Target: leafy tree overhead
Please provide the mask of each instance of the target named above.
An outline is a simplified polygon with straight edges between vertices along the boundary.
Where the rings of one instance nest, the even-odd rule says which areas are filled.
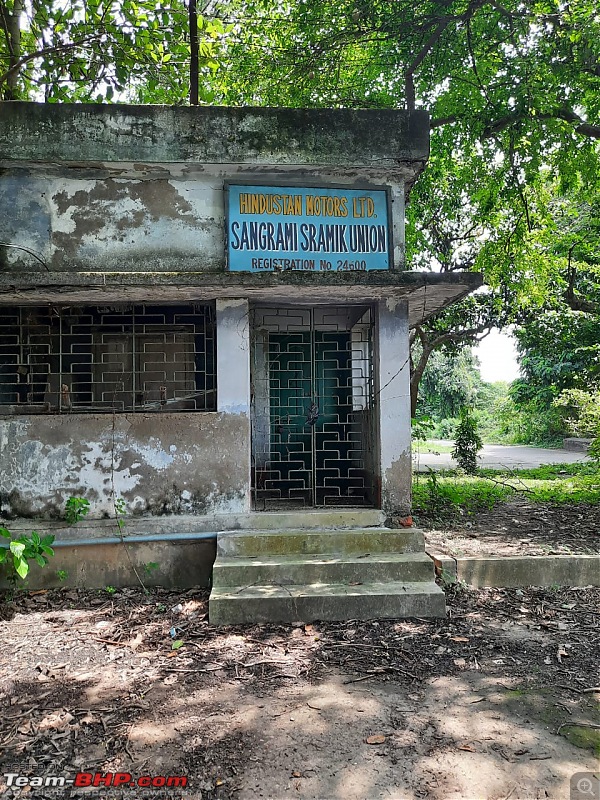
[[[207,0],[194,19],[196,0],[120,0],[116,3],[93,0],[0,0],[0,96],[8,100],[165,102],[195,102],[194,84],[198,84],[200,103],[426,109],[431,113],[431,159],[412,191],[407,220],[407,262],[411,269],[482,271],[489,289],[417,327],[413,336],[421,349],[415,352],[412,394],[415,407],[419,382],[431,352],[474,342],[492,328],[536,317],[534,309],[548,306],[548,297],[576,311],[589,301],[587,284],[598,240],[585,233],[600,220],[598,183],[600,171],[600,17],[595,0],[423,0],[281,0]]]
[[[189,13],[183,0],[160,3],[150,0],[121,0],[117,3],[98,0],[30,0],[0,0],[0,95],[4,100],[33,99],[54,102],[109,102],[118,97],[122,101],[179,103],[188,101],[190,81],[190,58]],[[209,20],[199,16],[198,71],[204,83],[217,67],[216,54],[224,27],[219,20]]]
[[[526,311],[544,303],[547,295],[567,288],[562,256],[543,234],[554,226],[552,202],[568,194],[586,196],[592,204],[598,199],[600,116],[600,21],[595,0],[534,0],[525,4],[519,0],[428,0],[420,4],[407,0],[324,0],[308,3],[292,0],[278,4],[261,0],[233,1],[221,12],[225,20],[235,24],[223,68],[217,75],[218,97],[225,102],[276,105],[424,108],[432,114],[431,160],[412,190],[407,223],[407,258],[410,268],[481,271],[492,290],[417,327],[413,338],[420,348],[415,352],[412,394],[414,412],[419,381],[431,352],[461,343],[472,343],[491,329],[511,323]]]

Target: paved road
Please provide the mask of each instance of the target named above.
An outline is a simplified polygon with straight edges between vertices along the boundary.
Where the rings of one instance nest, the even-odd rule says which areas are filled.
[[[479,454],[479,465],[483,467],[498,468],[506,467],[511,468],[531,468],[546,464],[569,463],[586,460],[586,456],[581,452],[559,449],[549,449],[523,446],[485,445]],[[415,445],[413,452],[413,462],[416,470],[425,472],[429,469],[449,469],[456,468],[456,464],[449,453],[420,453]],[[452,441],[442,441],[438,443],[446,448],[454,446]]]

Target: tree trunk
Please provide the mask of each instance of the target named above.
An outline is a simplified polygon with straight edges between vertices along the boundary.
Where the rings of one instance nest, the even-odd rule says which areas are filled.
[[[423,347],[419,360],[411,375],[410,386],[411,410],[411,418],[415,417],[418,398],[418,393],[420,381],[427,364],[430,355],[433,350],[431,347]]]
[[[189,0],[189,22],[190,44],[190,105],[198,105],[199,101],[199,54],[198,31],[197,8],[197,0]]]
[[[19,69],[14,69],[19,62],[21,55],[21,31],[20,20],[24,7],[24,0],[14,0],[13,13],[6,18],[7,26],[7,40],[9,52],[9,70],[10,70],[4,95],[4,100],[16,100],[19,74]]]

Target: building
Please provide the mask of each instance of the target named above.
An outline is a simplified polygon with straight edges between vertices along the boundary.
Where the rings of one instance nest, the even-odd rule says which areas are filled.
[[[70,565],[71,580],[98,585],[125,583],[132,575],[119,543],[122,532],[138,565],[158,564],[153,580],[197,584],[210,578],[216,531],[365,529],[410,513],[411,473],[408,328],[468,293],[481,283],[478,276],[407,272],[404,263],[404,204],[410,188],[428,160],[429,120],[425,112],[204,108],[4,103],[0,120],[0,515],[16,530],[42,526],[57,532],[57,564]],[[78,527],[68,528],[61,520],[69,496],[87,497],[91,512]],[[115,514],[127,511],[123,532],[115,524]]]

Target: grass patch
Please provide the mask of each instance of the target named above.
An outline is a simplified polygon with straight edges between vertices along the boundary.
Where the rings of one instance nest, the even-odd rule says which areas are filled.
[[[439,475],[431,472],[428,477],[424,479],[420,477],[413,485],[413,509],[415,513],[423,513],[434,516],[468,513],[492,508],[496,503],[505,499],[516,491],[511,487],[498,485],[488,479],[463,475]]]
[[[480,468],[478,474],[485,477],[512,476],[524,479],[548,480],[559,479],[564,479],[573,476],[596,476],[600,475],[600,471],[598,467],[590,462],[576,462],[571,463],[544,465],[534,468],[510,470],[504,469]]]
[[[415,475],[413,486],[413,512],[431,517],[438,517],[463,515],[490,509],[514,495],[520,494],[532,503],[566,504],[571,503],[600,504],[600,467],[585,462],[574,464],[551,465],[525,470],[502,470],[482,469],[474,476],[469,476],[456,471],[430,472],[428,476]]]
[[[600,759],[600,730],[581,727],[574,723],[563,726],[561,733],[570,743],[579,748],[591,750]]]
[[[454,444],[445,444],[429,441],[415,440],[413,443],[413,453],[418,456],[420,454],[450,454],[454,448]]]

